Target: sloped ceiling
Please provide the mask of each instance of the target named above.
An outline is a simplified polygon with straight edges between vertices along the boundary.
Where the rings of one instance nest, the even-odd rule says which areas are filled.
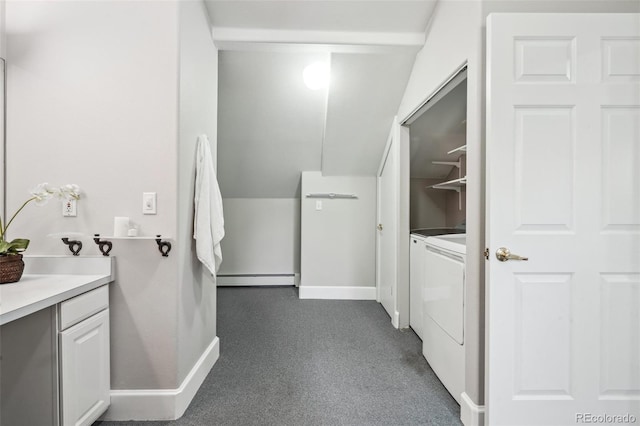
[[[416,54],[424,42],[424,32],[436,1],[349,1],[331,0],[259,1],[206,1],[212,24],[213,37],[220,50],[219,67],[218,176],[223,196],[229,198],[299,198],[300,171],[321,171],[325,175],[375,175],[389,132],[407,83]],[[328,90],[310,91],[302,83],[302,68],[318,60],[329,61],[331,68],[331,81]]]
[[[300,172],[304,170],[320,170],[326,95],[326,91],[312,91],[307,89],[300,77],[305,66],[319,60],[326,61],[326,54],[301,54],[266,52],[220,51],[219,58],[218,171],[222,196],[234,198],[290,198],[299,193]]]

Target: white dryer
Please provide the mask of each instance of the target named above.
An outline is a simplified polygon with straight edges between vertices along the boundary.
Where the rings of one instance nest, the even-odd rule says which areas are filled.
[[[409,295],[410,304],[409,313],[409,324],[419,338],[423,340],[423,310],[424,268],[426,253],[426,240],[428,237],[446,234],[457,234],[464,233],[464,230],[457,228],[444,228],[424,228],[411,230],[410,239],[410,262]]]
[[[426,238],[426,255],[424,267],[423,312],[423,354],[438,377],[459,404],[464,388],[465,367],[464,346],[464,307],[466,240],[466,234],[456,234],[454,235],[443,235]]]

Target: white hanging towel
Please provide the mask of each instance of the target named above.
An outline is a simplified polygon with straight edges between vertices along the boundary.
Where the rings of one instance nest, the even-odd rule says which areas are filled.
[[[220,243],[224,236],[224,223],[222,199],[217,180],[209,143],[207,135],[200,135],[197,142],[196,173],[194,205],[194,238],[196,242],[196,256],[208,270],[215,279],[216,274],[222,261],[222,255]]]

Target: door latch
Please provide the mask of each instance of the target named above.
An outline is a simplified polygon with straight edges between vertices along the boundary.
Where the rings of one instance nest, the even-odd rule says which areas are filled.
[[[509,260],[513,260],[528,261],[528,257],[525,257],[511,253],[510,250],[504,247],[500,247],[496,252],[496,256],[499,261],[504,262],[508,261]]]
[[[484,256],[486,260],[489,260],[490,252],[489,253],[489,248],[485,248],[484,252]]]

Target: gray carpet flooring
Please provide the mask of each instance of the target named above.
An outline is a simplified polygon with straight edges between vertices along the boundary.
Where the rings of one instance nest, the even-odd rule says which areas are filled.
[[[298,300],[297,289],[290,287],[264,288],[233,287],[218,289],[218,335],[220,339],[221,355],[182,418],[169,422],[96,422],[93,426],[164,425],[188,426],[226,425],[460,425],[460,408],[436,377],[421,353],[421,342],[411,329],[397,330],[392,327],[389,317],[379,303],[368,301]]]

